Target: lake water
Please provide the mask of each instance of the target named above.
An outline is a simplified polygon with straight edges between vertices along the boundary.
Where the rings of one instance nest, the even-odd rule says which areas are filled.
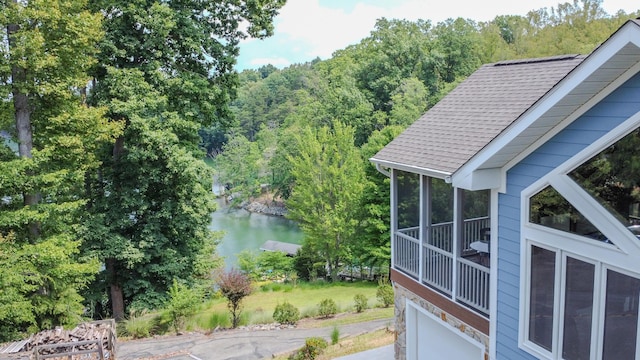
[[[253,250],[258,252],[261,245],[268,240],[272,240],[297,244],[302,242],[303,234],[295,222],[281,217],[251,213],[242,209],[232,209],[226,206],[222,199],[218,199],[218,210],[212,214],[212,222],[209,229],[220,230],[226,232],[217,249],[219,255],[225,257],[225,267],[228,269],[232,267],[237,267],[237,260],[236,255],[246,249]]]

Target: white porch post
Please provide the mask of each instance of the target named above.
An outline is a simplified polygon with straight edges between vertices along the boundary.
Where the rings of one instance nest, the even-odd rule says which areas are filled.
[[[453,201],[454,205],[453,215],[452,248],[452,281],[451,298],[455,301],[457,297],[458,273],[458,257],[460,244],[464,226],[462,205],[464,196],[461,189],[453,187],[453,193],[454,197]]]
[[[419,281],[422,282],[424,278],[424,273],[426,265],[424,256],[425,254],[425,249],[424,245],[429,243],[431,236],[431,215],[432,185],[431,178],[426,176],[421,176],[420,181],[420,215],[419,219],[420,223],[419,225],[420,235],[420,254],[419,259],[420,263],[419,270]]]
[[[391,169],[390,184],[390,206],[391,210],[390,215],[390,230],[391,242],[390,240],[391,248],[391,268],[395,268],[395,235],[397,231],[397,172],[394,168]]]

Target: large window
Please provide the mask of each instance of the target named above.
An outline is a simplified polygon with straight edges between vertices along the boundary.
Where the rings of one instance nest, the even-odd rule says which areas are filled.
[[[523,228],[524,243],[523,260],[526,264],[526,275],[523,280],[524,297],[521,315],[521,339],[523,347],[540,358],[573,360],[586,359],[640,359],[639,340],[640,266],[636,265],[640,255],[640,130],[635,130],[586,160],[573,166],[567,164],[530,187],[537,190],[530,193],[523,218],[526,224]]]

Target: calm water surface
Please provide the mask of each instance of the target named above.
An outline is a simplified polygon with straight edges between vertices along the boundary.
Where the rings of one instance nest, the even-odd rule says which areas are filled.
[[[226,268],[237,267],[237,262],[236,254],[246,249],[253,250],[258,252],[260,247],[265,241],[270,240],[299,244],[302,242],[303,235],[296,223],[290,220],[280,217],[251,213],[241,209],[232,209],[225,206],[223,199],[218,199],[218,210],[212,214],[212,222],[209,229],[224,231],[225,235],[218,246],[218,254],[224,257]]]

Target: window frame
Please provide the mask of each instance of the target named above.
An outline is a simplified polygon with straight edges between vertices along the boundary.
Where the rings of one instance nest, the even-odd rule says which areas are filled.
[[[622,124],[532,184],[521,192],[520,237],[520,287],[518,344],[521,349],[535,356],[545,359],[562,359],[562,352],[564,328],[564,316],[566,296],[566,265],[568,256],[594,265],[594,282],[590,358],[601,359],[604,339],[604,327],[607,290],[607,271],[612,270],[628,276],[640,279],[640,266],[636,260],[640,255],[640,241],[632,234],[585,190],[567,175],[577,167],[640,126],[640,113],[636,113]],[[556,258],[554,289],[552,351],[549,351],[529,340],[529,324],[531,284],[531,256],[533,245],[555,252]],[[530,216],[529,199],[547,186],[551,186],[606,236],[615,240],[614,246],[589,239],[577,234],[570,233],[529,222]],[[638,332],[636,338],[636,358],[640,358],[640,314],[638,314]]]

